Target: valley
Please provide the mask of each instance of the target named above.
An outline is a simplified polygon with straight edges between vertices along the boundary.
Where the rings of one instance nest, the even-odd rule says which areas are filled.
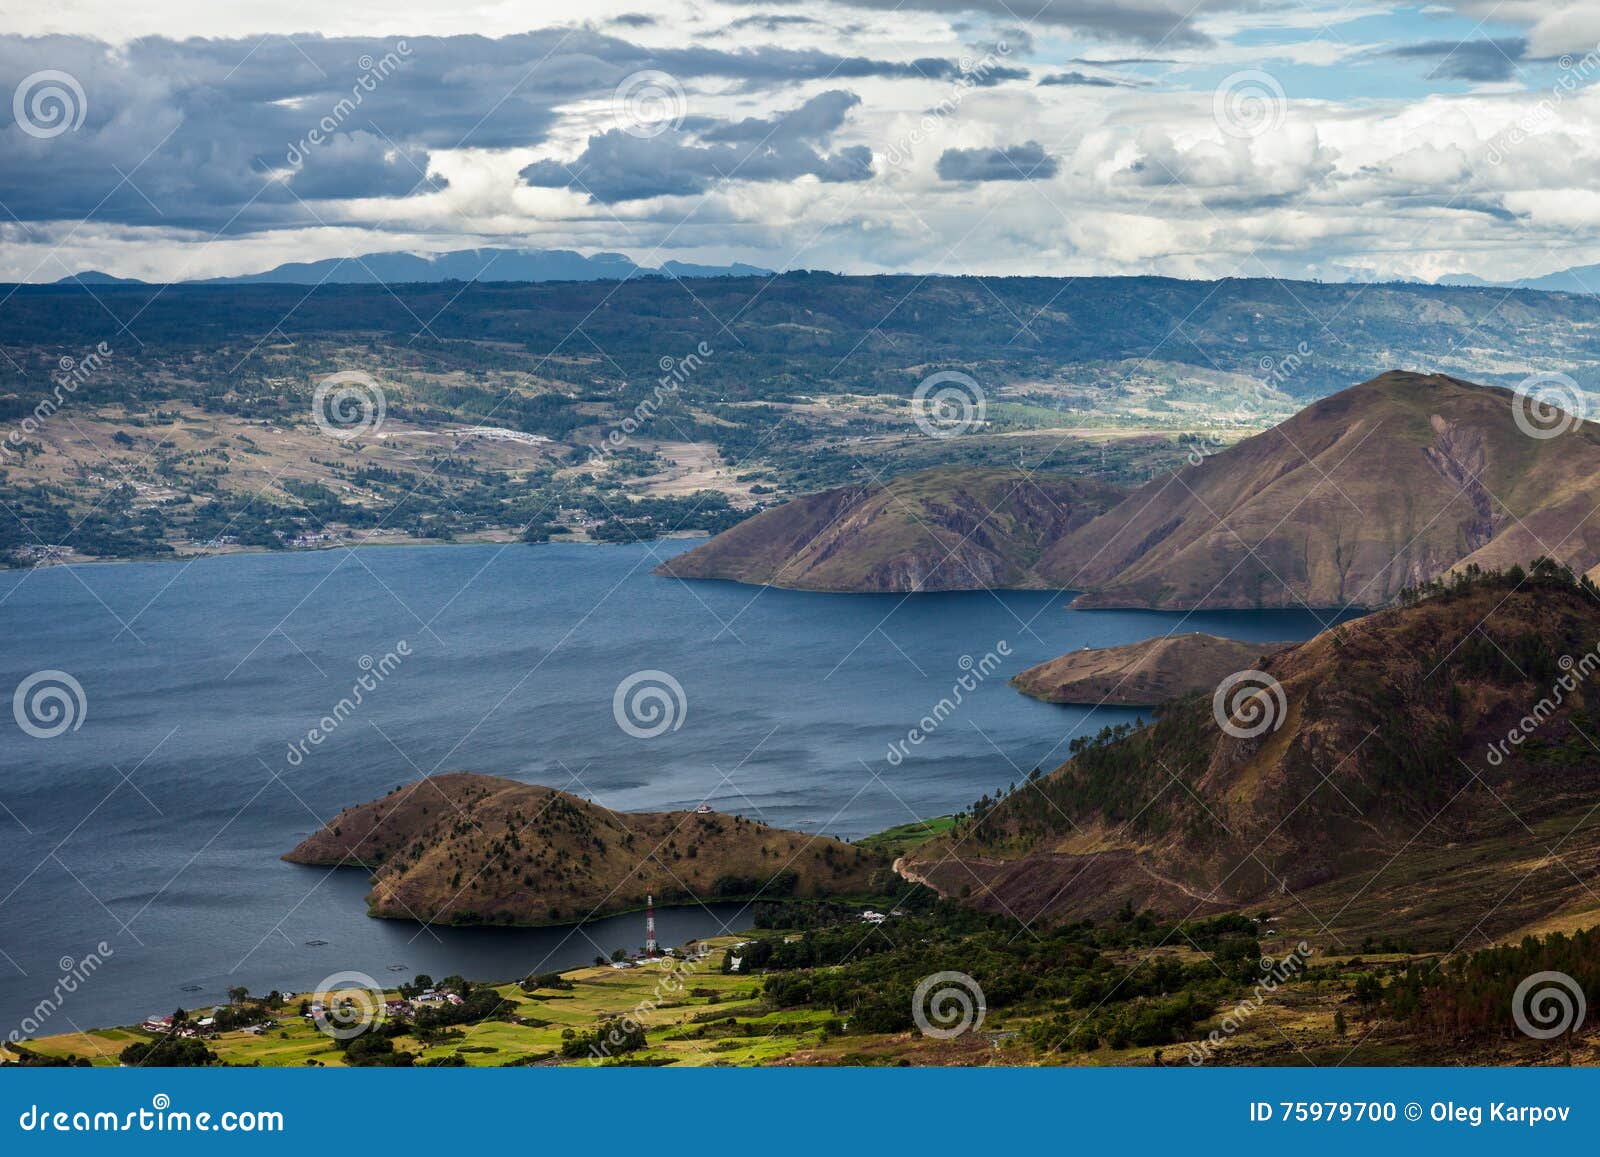
[[[689,284],[649,277],[618,282],[149,286],[110,284],[13,287],[0,326],[0,499],[13,514],[0,527],[0,562],[9,565],[407,541],[631,541],[724,531],[752,513],[836,487],[870,487],[932,467],[1015,469],[1133,488],[1266,429],[1389,364],[1415,365],[1509,387],[1533,370],[1600,367],[1600,306],[1589,296],[1466,288],[1124,278],[914,279],[790,273],[775,277],[704,276]],[[972,420],[954,437],[928,437],[918,386],[942,372],[966,378]],[[313,405],[320,382],[355,373],[361,382],[344,427]],[[1090,572],[1125,601],[1170,601],[1127,556],[1122,576]],[[1039,571],[1040,582],[1064,584],[1083,563],[1061,555]],[[1307,577],[1307,602],[1340,594],[1321,574]],[[1135,547],[1101,530],[1079,544],[1088,549]],[[1307,309],[1337,318],[1331,340]],[[1165,557],[1146,566],[1193,567]],[[1330,456],[1310,476],[1336,472]]]

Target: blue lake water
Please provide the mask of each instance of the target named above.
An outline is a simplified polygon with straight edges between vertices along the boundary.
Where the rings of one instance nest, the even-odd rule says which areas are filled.
[[[1053,707],[1016,694],[1004,680],[1023,668],[1070,650],[1195,629],[1263,641],[1307,637],[1321,627],[1309,612],[1070,612],[1064,593],[1027,592],[844,597],[658,578],[650,568],[689,542],[623,546],[393,547],[0,572],[0,707],[36,671],[63,670],[81,684],[86,707],[77,730],[35,739],[0,708],[0,1035],[7,1034],[52,994],[63,969],[106,944],[111,955],[31,1036],[219,1002],[230,985],[303,990],[340,969],[402,979],[417,971],[494,979],[587,962],[599,951],[642,943],[642,917],[622,915],[577,929],[438,929],[365,917],[366,874],[289,865],[277,858],[338,810],[435,771],[469,769],[555,786],[625,811],[710,805],[782,826],[854,838],[920,817],[948,813],[1063,757],[1070,738],[1137,713]],[[683,690],[674,728],[649,739],[628,734],[612,713],[617,685],[640,670],[667,672]],[[974,664],[1004,643],[1011,655],[896,766],[886,756]],[[734,905],[661,911],[661,939],[670,944],[739,924]],[[409,652],[318,745],[304,742],[366,669],[404,644]]]

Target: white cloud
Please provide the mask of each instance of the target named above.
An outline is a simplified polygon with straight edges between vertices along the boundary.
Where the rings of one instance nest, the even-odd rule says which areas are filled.
[[[863,2],[828,7],[610,0],[592,18],[646,10],[662,14],[657,25],[545,31],[508,40],[450,42],[374,100],[383,134],[355,128],[328,151],[314,220],[289,199],[259,198],[236,216],[262,181],[250,158],[283,145],[345,80],[331,42],[239,41],[72,49],[90,91],[91,119],[78,137],[0,141],[7,200],[27,224],[4,226],[0,276],[52,278],[83,267],[154,278],[248,272],[277,263],[391,248],[435,251],[484,243],[625,251],[638,258],[747,262],[843,269],[1005,273],[1337,274],[1432,276],[1461,269],[1496,279],[1600,258],[1600,92],[1585,88],[1600,72],[1567,69],[1573,88],[1524,94],[1507,85],[1463,95],[1307,100],[1295,70],[1324,68],[1392,46],[1346,43],[1310,17],[1338,10],[1276,7],[1209,14],[1199,26],[1215,38],[1259,27],[1302,27],[1308,35],[1285,45],[1207,44],[1150,52],[1132,40],[1090,48],[1055,29],[1019,45],[1003,64],[1033,75],[959,91],[953,75],[923,79],[928,60],[947,63],[1001,32],[1003,20],[958,27],[935,0],[891,15]],[[55,22],[115,37],[120,27],[237,34],[246,28],[289,26],[417,38],[475,22],[484,33],[522,32],[527,6],[382,5],[243,4],[199,12],[162,0],[137,12],[67,4]],[[579,189],[531,187],[518,175],[538,161],[605,160],[589,143],[615,122],[610,90],[624,73],[666,62],[680,73],[692,115],[675,147],[629,153],[663,165],[696,162],[696,179],[624,187],[612,172],[613,192],[693,191],[595,204]],[[808,156],[762,154],[748,181],[715,175],[729,122],[768,121],[833,89],[861,98]],[[1269,67],[1291,82],[1268,131],[1253,136],[1222,131],[1209,92],[1179,89],[1220,69]],[[1139,89],[1036,84],[1085,53],[1108,60],[1147,54],[1172,62]],[[1536,54],[1600,24],[1593,3],[1560,7],[1508,0],[1501,15],[1525,24]],[[175,153],[147,160],[134,179],[165,211],[155,215],[125,186],[84,225],[51,220],[50,205],[93,208],[110,161],[129,171],[176,124]],[[1033,145],[1053,163],[1026,182],[981,180],[985,152]],[[37,45],[0,41],[0,82],[46,65]],[[828,184],[826,158],[871,150],[872,178]],[[755,14],[797,17],[787,23],[736,22]],[[968,179],[940,180],[938,159],[955,150],[946,171]],[[203,103],[183,86],[196,78],[206,85]],[[487,111],[488,140],[470,132]],[[1468,16],[1490,4],[1460,0]],[[433,180],[412,192],[420,167]]]

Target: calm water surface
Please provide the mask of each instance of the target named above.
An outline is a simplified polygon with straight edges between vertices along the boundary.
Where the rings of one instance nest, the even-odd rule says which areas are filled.
[[[88,707],[77,731],[33,739],[0,711],[0,1035],[7,1034],[51,994],[64,968],[106,943],[112,955],[33,1035],[117,1022],[222,1000],[229,985],[304,990],[339,969],[403,979],[416,971],[496,979],[587,962],[598,952],[642,942],[642,919],[624,915],[576,929],[448,930],[365,917],[366,874],[288,865],[277,858],[336,811],[430,772],[469,769],[560,787],[625,811],[711,805],[781,826],[854,838],[923,816],[945,814],[1062,757],[1069,739],[1136,713],[1054,707],[1016,694],[1004,678],[1065,651],[1196,629],[1264,641],[1307,637],[1320,627],[1309,613],[1070,612],[1066,595],[1042,592],[837,596],[655,578],[650,567],[691,543],[626,546],[397,547],[0,572],[0,706],[35,671],[65,670],[81,683]],[[628,735],[613,717],[613,692],[626,677],[645,669],[668,672],[684,690],[678,727],[650,740]],[[1011,657],[897,767],[885,757],[964,673],[1004,641]],[[410,653],[318,747],[302,743],[373,661],[405,642]],[[740,924],[736,905],[660,912],[662,940],[672,943]]]

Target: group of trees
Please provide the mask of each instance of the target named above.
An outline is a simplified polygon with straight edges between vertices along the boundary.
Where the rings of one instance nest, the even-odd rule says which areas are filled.
[[[913,1029],[913,997],[919,983],[933,972],[965,973],[981,988],[985,1008],[1037,1014],[1026,1036],[1041,1051],[1165,1044],[1192,1037],[1218,1008],[1247,991],[1259,978],[1258,921],[1238,914],[1184,923],[1182,935],[1207,954],[1203,961],[1158,955],[1131,972],[1126,963],[1127,950],[1172,942],[1180,930],[1152,915],[1127,909],[1113,920],[1035,929],[1033,935],[1019,936],[1013,920],[922,897],[900,906],[900,915],[875,926],[864,926],[853,912],[833,913],[833,904],[797,905],[803,931],[798,937],[763,936],[739,948],[740,972],[763,975],[763,998],[775,1008],[822,1008],[833,1014],[841,1032],[901,1032]]]
[[[1369,1009],[1380,1010],[1438,1041],[1530,1040],[1518,1017],[1540,1029],[1565,1028],[1560,1035],[1569,1037],[1583,1027],[1584,1017],[1574,1015],[1579,1000],[1592,1007],[1600,998],[1600,927],[1568,935],[1561,932],[1444,959],[1436,964],[1407,963],[1384,984],[1375,974],[1356,990],[1356,997]],[[1523,989],[1517,1001],[1520,986],[1540,974],[1552,974],[1547,983]],[[1550,1002],[1541,1009],[1540,999]]]
[[[1470,563],[1459,569],[1425,582],[1402,588],[1397,598],[1401,605],[1410,606],[1431,599],[1462,595],[1485,586],[1512,589],[1536,589],[1540,587],[1573,588],[1582,590],[1600,599],[1600,589],[1587,575],[1574,572],[1569,565],[1547,556],[1538,556],[1525,568],[1515,564],[1505,569],[1486,569],[1475,563]]]
[[[648,1044],[643,1026],[626,1016],[606,1019],[593,1031],[579,1032],[573,1029],[565,1029],[562,1034],[561,1055],[568,1059],[617,1057],[645,1048]]]

